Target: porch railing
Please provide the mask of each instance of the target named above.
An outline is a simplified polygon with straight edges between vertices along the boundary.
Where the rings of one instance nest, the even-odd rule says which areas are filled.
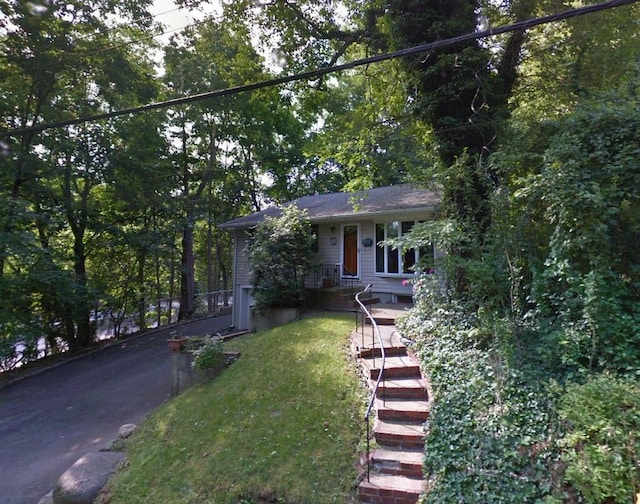
[[[374,369],[376,365],[376,339],[380,349],[380,363],[378,375],[366,410],[364,418],[366,425],[366,443],[367,481],[370,481],[370,455],[371,417],[376,397],[381,383],[384,385],[384,376],[386,356],[385,350],[378,326],[375,320],[368,309],[365,304],[364,297],[368,292],[370,297],[372,285],[368,284],[365,289],[355,295],[355,299],[360,309],[356,313],[356,331],[360,330],[361,338],[361,348],[364,349],[365,341],[365,331],[366,321],[369,320],[371,328],[371,349]],[[383,404],[386,404],[385,396],[383,387]]]
[[[311,275],[311,281],[312,285],[307,285],[308,287],[319,288],[342,287],[353,289],[356,280],[355,273],[349,272],[341,263],[320,263]],[[344,273],[350,273],[348,275]]]

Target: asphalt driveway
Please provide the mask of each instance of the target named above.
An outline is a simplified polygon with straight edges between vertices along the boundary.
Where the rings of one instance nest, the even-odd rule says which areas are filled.
[[[125,340],[117,344],[15,382],[0,390],[0,504],[34,504],[53,487],[57,479],[69,466],[86,453],[108,446],[116,436],[119,427],[126,423],[139,423],[154,409],[170,397],[171,385],[170,354],[166,342],[171,327]],[[232,321],[228,315],[200,320],[181,325],[185,334],[201,334],[227,329]]]

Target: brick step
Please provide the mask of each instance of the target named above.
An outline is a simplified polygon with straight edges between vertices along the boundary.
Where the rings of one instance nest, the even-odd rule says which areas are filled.
[[[369,347],[359,348],[358,357],[362,359],[372,359],[375,355],[376,359],[381,358],[382,354],[380,347],[371,348]],[[407,355],[407,350],[405,346],[385,346],[385,353],[386,357],[402,356]],[[375,365],[379,364],[377,361]]]
[[[423,378],[405,378],[401,379],[383,379],[378,387],[376,397],[383,399],[408,399],[427,400],[428,398],[426,383]]]
[[[416,504],[420,496],[424,489],[424,481],[417,479],[400,476],[381,474],[370,476],[370,480],[361,482],[358,491],[358,497],[360,502],[370,504]]]
[[[418,362],[412,357],[408,355],[392,355],[385,358],[384,378],[392,378],[396,377],[405,378],[414,377],[418,378],[421,377],[421,371]],[[381,358],[374,361],[371,359],[362,359],[362,364],[365,369],[365,373],[371,379],[377,380],[382,364]]]
[[[375,407],[377,412],[377,416],[380,420],[402,422],[409,422],[424,423],[429,418],[430,404],[427,399],[414,400],[392,399],[388,399],[384,401],[380,398],[376,398],[375,403]]]
[[[378,419],[374,428],[374,437],[378,445],[382,447],[390,447],[414,449],[424,449],[425,435],[423,425],[419,423],[409,423],[391,422]]]
[[[372,463],[374,468],[380,473],[398,475],[414,478],[423,478],[423,467],[424,451],[420,449],[412,450],[403,449],[377,448],[372,455]]]

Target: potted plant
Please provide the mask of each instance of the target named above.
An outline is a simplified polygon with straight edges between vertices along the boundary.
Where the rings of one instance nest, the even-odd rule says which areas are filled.
[[[176,331],[171,331],[170,336],[167,340],[168,345],[172,352],[179,352],[183,350],[185,341],[187,340],[187,338],[178,334]]]

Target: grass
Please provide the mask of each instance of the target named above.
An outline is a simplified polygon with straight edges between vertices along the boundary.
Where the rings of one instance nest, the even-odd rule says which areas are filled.
[[[225,349],[241,350],[241,358],[212,381],[192,388],[154,412],[141,426],[126,447],[129,462],[109,484],[110,504],[163,503],[236,503],[249,504],[261,502],[296,503],[354,503],[359,447],[364,436],[362,418],[366,397],[348,353],[347,337],[353,328],[353,318],[338,314],[320,314],[275,329],[238,338],[225,344]]]

